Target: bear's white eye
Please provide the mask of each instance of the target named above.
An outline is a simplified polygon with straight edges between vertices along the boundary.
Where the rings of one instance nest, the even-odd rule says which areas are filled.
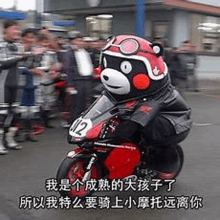
[[[103,59],[103,64],[106,69],[107,66],[107,61],[105,57]]]
[[[128,61],[123,61],[120,66],[122,72],[126,74],[130,73],[132,69],[132,66],[130,62]]]

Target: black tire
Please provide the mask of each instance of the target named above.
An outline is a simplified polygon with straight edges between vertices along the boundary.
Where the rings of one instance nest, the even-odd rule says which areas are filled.
[[[176,149],[180,157],[180,164],[178,172],[177,172],[175,177],[177,177],[181,171],[183,166],[184,160],[184,154],[182,149],[180,145],[176,145]]]
[[[62,197],[63,196],[67,196],[71,199],[73,199],[76,197],[80,197],[82,198],[86,196],[90,195],[94,192],[93,191],[87,190],[85,190],[85,184],[77,189],[76,190],[76,186],[72,186],[72,185],[76,180],[77,178],[81,183],[82,181],[82,177],[84,176],[85,172],[85,168],[90,158],[91,157],[89,157],[85,155],[79,155],[73,158],[67,157],[66,157],[61,163],[58,169],[56,177],[58,182],[58,184],[60,184],[62,179],[69,179],[71,186],[71,190],[69,191],[62,191],[58,190]],[[92,165],[92,170],[90,179],[99,179],[102,177],[102,173],[100,165],[96,163]]]
[[[176,179],[177,175],[178,176],[182,169],[184,161],[184,154],[182,149],[180,145],[175,145],[172,147],[175,147],[176,151],[178,157],[177,166],[175,170],[175,171],[168,173],[157,172],[157,175],[159,179],[164,180],[172,179]]]

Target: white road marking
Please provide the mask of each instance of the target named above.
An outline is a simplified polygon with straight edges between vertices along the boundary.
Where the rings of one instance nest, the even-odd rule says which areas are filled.
[[[208,126],[213,125],[213,123],[193,123],[194,126]]]

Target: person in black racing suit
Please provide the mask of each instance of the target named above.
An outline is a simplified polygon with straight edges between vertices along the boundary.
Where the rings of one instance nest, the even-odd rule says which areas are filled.
[[[0,154],[5,154],[9,152],[4,148],[6,147],[16,149],[22,149],[14,140],[15,127],[11,127],[14,114],[15,114],[15,110],[13,106],[15,104],[17,96],[17,88],[18,72],[17,66],[18,62],[24,58],[22,56],[18,56],[18,48],[15,42],[20,38],[20,31],[18,26],[16,22],[12,21],[6,21],[4,25],[4,41],[0,45],[0,91],[0,105],[1,109],[0,116]]]
[[[191,111],[184,100],[171,84],[167,67],[161,56],[163,53],[163,47],[157,43],[152,44],[141,38],[130,35],[121,35],[113,37],[103,49],[100,66],[102,67],[101,80],[107,93],[111,95],[118,103],[124,103],[126,109],[129,114],[122,115],[123,122],[118,126],[111,137],[118,139],[130,139],[139,143],[140,136],[144,138],[147,143],[154,146],[153,159],[150,160],[155,169],[162,172],[166,172],[171,169],[176,160],[176,155],[172,146],[184,140],[187,136],[190,130],[192,121],[190,117]]]
[[[10,149],[19,149],[23,148],[16,143],[14,139],[14,135],[17,129],[13,126],[14,118],[16,111],[15,107],[19,104],[16,103],[17,98],[18,80],[18,63],[23,60],[27,58],[30,54],[24,54],[19,52],[19,48],[17,42],[20,38],[20,30],[18,24],[14,21],[9,20],[4,23],[4,41],[0,42],[0,154],[7,154],[8,152],[6,149],[6,147]],[[32,52],[32,54],[36,54],[41,53],[40,49]]]

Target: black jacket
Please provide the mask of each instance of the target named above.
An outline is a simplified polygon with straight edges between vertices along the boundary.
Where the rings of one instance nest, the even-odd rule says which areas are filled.
[[[91,77],[93,76],[81,76],[79,73],[76,59],[75,54],[75,49],[72,48],[68,50],[68,51],[65,55],[64,68],[63,68],[65,73],[67,74],[67,79],[66,81],[67,87],[73,87],[75,86],[74,81],[87,80],[91,80]]]
[[[189,108],[188,107],[186,103],[179,93],[171,86],[167,89],[167,90],[157,96],[153,98],[149,98],[148,100],[143,100],[132,114],[130,118],[130,120],[135,122],[139,124],[143,127],[146,127],[155,117],[160,116],[166,118],[173,126],[176,132],[176,134],[189,130],[191,128],[191,124],[192,122],[190,117],[191,113],[191,109]]]
[[[182,133],[189,132],[192,122],[191,117],[191,110],[186,103],[179,93],[176,91],[172,85],[171,85],[165,89],[161,92],[154,95],[150,97],[144,97],[137,99],[128,101],[125,103],[119,104],[118,107],[122,116],[123,120],[122,124],[118,127],[117,127],[114,135],[118,138],[130,138],[137,130],[144,134],[150,135],[152,139],[158,138],[161,136],[167,136],[178,135]],[[164,134],[157,134],[163,132]]]

